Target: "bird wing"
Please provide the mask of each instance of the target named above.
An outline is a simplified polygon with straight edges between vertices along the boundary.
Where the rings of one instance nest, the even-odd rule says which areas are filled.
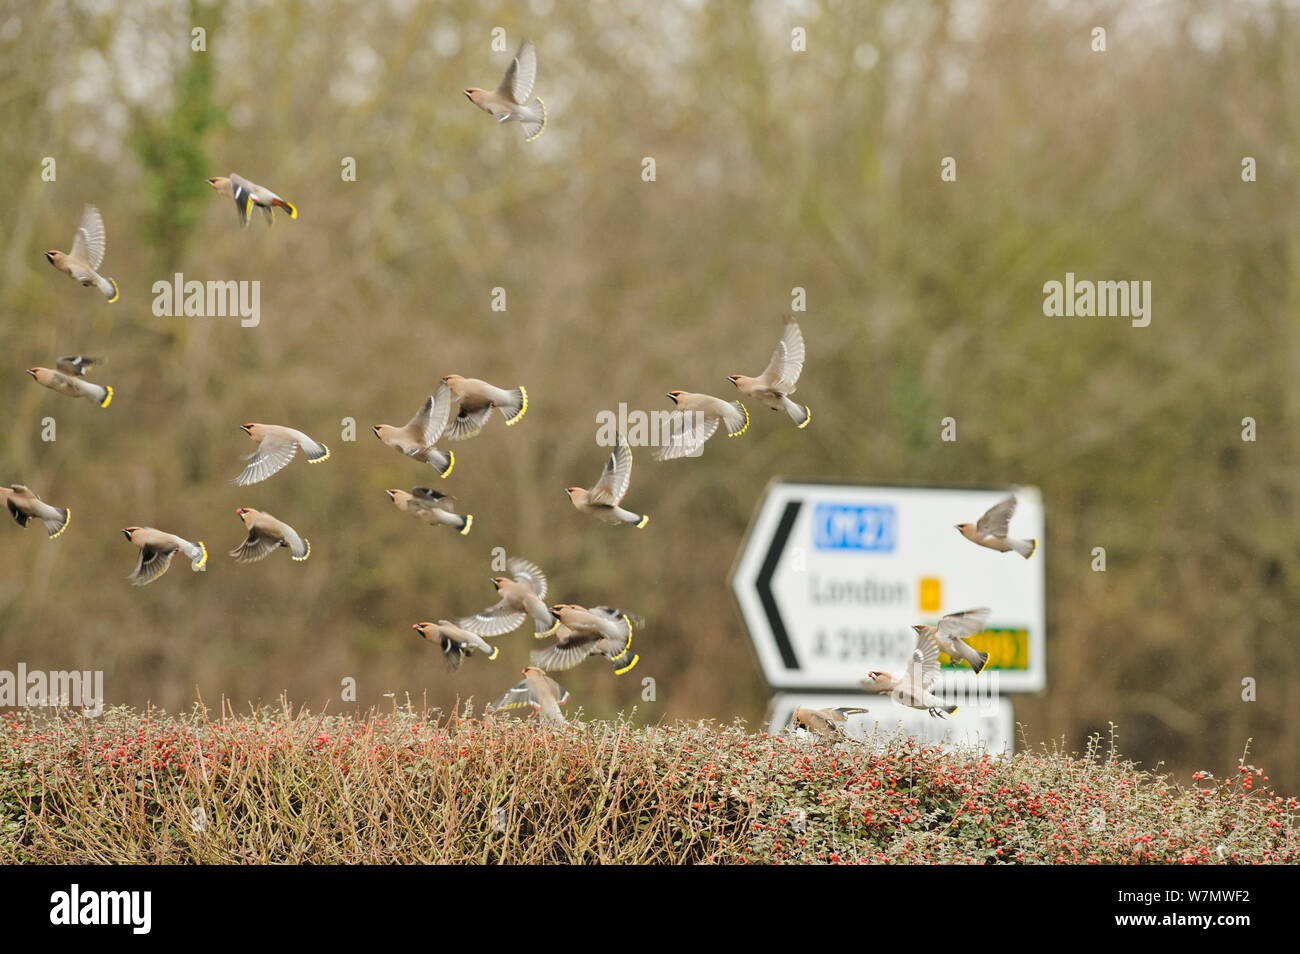
[[[177,549],[176,547],[160,548],[147,544],[141,548],[136,567],[128,578],[137,586],[142,586],[152,582],[166,572]]]
[[[981,536],[1005,537],[1008,532],[1009,522],[1016,508],[1016,497],[1012,495],[992,506],[977,522],[976,531]]]
[[[406,428],[420,434],[422,440],[426,447],[435,443],[446,429],[451,404],[450,391],[447,385],[443,382],[434,394],[430,395],[415,416],[407,423]]]
[[[56,366],[59,370],[67,374],[78,376],[85,375],[88,371],[102,363],[102,359],[82,356],[65,356],[57,359]]]
[[[18,524],[26,528],[31,516],[19,508],[12,497],[8,493],[5,496],[5,504],[8,510]]]
[[[508,570],[517,582],[525,583],[532,587],[538,598],[544,600],[546,596],[548,585],[546,577],[542,570],[535,564],[523,558],[513,558],[508,561]]]
[[[530,663],[544,670],[557,671],[565,671],[573,669],[583,662],[592,652],[593,646],[603,638],[599,633],[588,633],[576,634],[569,631],[553,645],[530,653]]]
[[[492,410],[493,405],[489,404],[472,411],[467,411],[463,404],[459,408],[456,416],[452,421],[447,435],[450,440],[463,440],[476,436],[482,429],[489,418]]]
[[[670,460],[697,454],[704,444],[717,431],[721,420],[716,416],[678,410],[671,413],[670,417],[672,421],[669,442],[659,448],[654,455],[656,460]]]
[[[261,533],[258,529],[254,528],[249,530],[247,538],[234,550],[229,553],[237,562],[244,563],[255,562],[264,558],[279,546],[280,541]]]
[[[494,710],[521,708],[525,706],[536,704],[536,699],[526,680],[519,683],[510,689],[491,705]]]
[[[950,614],[940,619],[937,628],[938,637],[946,639],[963,639],[980,632],[984,629],[991,611],[988,607],[980,607]]]
[[[298,450],[298,442],[293,438],[276,434],[263,437],[257,449],[249,458],[249,463],[241,474],[235,481],[238,485],[246,485],[263,481],[281,470],[291,462]]]
[[[588,494],[588,503],[617,506],[625,495],[630,484],[630,474],[632,463],[631,451],[624,438],[620,434],[619,443],[607,459],[600,479]]]
[[[517,629],[523,622],[527,615],[525,611],[513,609],[503,600],[471,617],[456,619],[457,626],[480,635],[490,637],[503,635]]]
[[[938,659],[940,651],[938,643],[927,633],[919,633],[917,639],[917,644],[904,675],[903,682],[915,688],[928,689],[937,676],[939,665]]]
[[[422,504],[425,509],[439,509],[454,512],[453,501],[457,498],[432,489],[423,487],[416,487],[412,489],[412,496]]]
[[[98,270],[103,260],[106,249],[106,232],[102,217],[98,209],[92,205],[86,205],[70,251],[70,256],[88,263],[92,269]]]
[[[507,70],[497,91],[498,95],[507,97],[520,105],[526,104],[532,95],[537,69],[535,49],[531,40],[526,37]]]
[[[792,318],[787,316],[782,336],[762,376],[763,380],[774,390],[783,393],[792,393],[796,388],[797,381],[801,373],[805,358],[805,347],[799,324]]]

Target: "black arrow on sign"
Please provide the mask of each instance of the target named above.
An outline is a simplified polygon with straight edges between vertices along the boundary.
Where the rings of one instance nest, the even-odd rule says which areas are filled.
[[[772,539],[770,546],[756,580],[756,588],[784,665],[787,669],[798,670],[800,666],[794,652],[771,590],[771,581],[784,550],[785,545],[803,502],[795,499],[787,503]]]

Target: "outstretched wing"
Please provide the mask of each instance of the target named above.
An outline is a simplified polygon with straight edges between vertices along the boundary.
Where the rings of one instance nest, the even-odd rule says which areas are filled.
[[[917,643],[904,676],[904,683],[927,690],[936,678],[939,668],[939,645],[926,631],[918,634]]]
[[[480,635],[491,637],[503,635],[517,629],[523,622],[527,615],[524,611],[516,610],[507,605],[503,600],[471,617],[456,619],[457,626]]]
[[[489,404],[472,411],[467,411],[462,403],[446,434],[450,440],[462,440],[474,437],[481,431],[489,418],[492,410],[493,405]]]
[[[606,461],[600,479],[588,494],[588,502],[595,504],[618,505],[625,495],[630,484],[630,475],[632,463],[632,455],[624,437],[620,434],[618,444]]]
[[[762,376],[770,388],[778,392],[787,394],[795,391],[797,381],[801,373],[805,358],[805,347],[799,324],[791,317],[786,315],[783,334]]]
[[[525,583],[532,587],[538,598],[544,600],[547,594],[548,584],[544,573],[536,564],[522,558],[511,558],[507,563],[508,570],[515,580],[521,583]]]
[[[655,459],[660,461],[698,455],[704,444],[717,430],[720,424],[720,418],[713,415],[707,415],[696,412],[674,411],[670,414],[671,430],[669,440],[654,453]]]
[[[231,551],[230,555],[238,562],[245,563],[255,562],[263,559],[279,546],[279,541],[263,534],[255,528],[250,530],[247,537],[236,549]]]
[[[565,671],[573,669],[583,662],[591,653],[592,647],[603,638],[597,633],[574,634],[565,627],[560,627],[559,637],[554,645],[530,653],[530,662],[539,668],[551,671]]]
[[[106,233],[102,217],[98,209],[92,205],[86,205],[70,251],[71,256],[87,262],[93,270],[98,270],[103,260],[106,249]]]
[[[235,478],[235,483],[242,486],[265,480],[287,466],[297,454],[298,442],[292,438],[278,435],[264,437],[257,449],[249,458],[249,463],[239,477]]]
[[[446,383],[442,383],[436,391],[429,397],[416,414],[408,423],[406,427],[420,434],[422,440],[426,446],[436,443],[446,429],[451,404],[450,390]]]
[[[172,558],[177,551],[177,547],[161,548],[148,545],[141,548],[136,567],[128,578],[135,586],[142,586],[152,582],[162,575],[169,568]]]
[[[516,685],[510,689],[492,704],[492,709],[497,710],[522,708],[529,705],[536,705],[536,699],[526,680]]]
[[[976,531],[981,536],[1005,537],[1008,533],[1009,522],[1016,508],[1016,497],[1012,495],[999,502],[989,509],[977,522]]]
[[[937,627],[938,635],[947,639],[963,639],[980,632],[984,629],[991,611],[988,607],[980,607],[950,614],[941,618]]]
[[[62,372],[75,376],[85,375],[91,369],[102,363],[102,359],[98,358],[79,356],[65,356],[57,358],[56,367]]]
[[[528,102],[532,95],[537,69],[535,49],[531,40],[525,38],[508,69],[496,93],[508,97],[518,104],[523,105]]]

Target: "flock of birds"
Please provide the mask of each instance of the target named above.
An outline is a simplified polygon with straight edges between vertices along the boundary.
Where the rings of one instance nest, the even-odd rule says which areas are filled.
[[[546,603],[547,578],[535,562],[512,556],[505,566],[509,575],[492,578],[498,601],[475,615],[413,624],[418,635],[438,646],[452,671],[475,652],[494,660],[500,651],[487,640],[511,633],[531,618],[535,637],[553,642],[531,653],[522,680],[492,704],[488,711],[532,707],[548,722],[564,722],[560,707],[569,696],[546,672],[571,670],[592,656],[604,657],[623,675],[640,661],[631,648],[634,633],[645,624],[636,614],[612,607]],[[455,453],[436,445],[478,436],[496,410],[510,427],[520,422],[530,406],[526,387],[502,388],[480,379],[448,374],[405,426],[374,425],[373,432],[382,443],[447,478],[455,467]],[[945,616],[937,626],[917,626],[918,643],[907,672],[900,678],[872,671],[862,685],[873,692],[887,692],[902,704],[938,713],[954,711],[931,693],[940,649],[980,670],[988,659],[963,641],[981,629],[989,611],[983,608]],[[721,427],[731,438],[747,432],[751,420],[743,402],[675,389],[666,393],[673,403],[668,438],[654,451],[657,461],[696,456]],[[754,377],[736,374],[727,377],[743,397],[788,415],[799,429],[811,422],[810,408],[791,400],[806,357],[800,324],[786,315],[780,339],[764,372]],[[525,38],[497,89],[466,88],[465,96],[501,123],[520,122],[528,142],[540,136],[547,122],[545,105],[533,92],[537,69],[535,46]],[[240,427],[258,445],[234,483],[242,487],[265,481],[291,464],[300,449],[310,465],[329,460],[329,447],[300,430],[277,424],[247,423]],[[622,434],[591,488],[567,487],[571,506],[606,523],[645,528],[650,516],[621,507],[630,485],[632,452]],[[46,251],[50,264],[82,285],[95,288],[111,303],[120,299],[118,282],[99,273],[106,251],[105,223],[97,207],[87,205],[69,251]],[[120,532],[139,550],[129,581],[139,586],[155,582],[182,553],[195,572],[205,571],[209,557],[205,544],[151,527],[128,526]],[[229,555],[240,564],[261,561],[283,546],[295,562],[309,559],[311,543],[290,525],[263,511],[242,507],[237,510],[247,536]],[[55,368],[27,368],[35,382],[60,394],[109,408],[115,390],[85,377],[102,359],[77,355],[58,358]],[[241,226],[247,227],[254,207],[272,224],[277,210],[297,220],[298,208],[269,189],[233,173],[205,180],[220,195],[234,202]],[[467,535],[474,515],[456,513],[453,497],[427,487],[385,490],[396,509],[432,526],[443,525]],[[23,484],[0,488],[0,500],[21,527],[39,519],[53,539],[69,526],[70,509],[49,504]],[[958,525],[963,535],[984,547],[1031,556],[1035,543],[1008,538],[1007,525],[1016,503],[1013,496],[995,506],[974,525]],[[793,724],[827,738],[840,736],[847,716],[862,709],[795,710]]]

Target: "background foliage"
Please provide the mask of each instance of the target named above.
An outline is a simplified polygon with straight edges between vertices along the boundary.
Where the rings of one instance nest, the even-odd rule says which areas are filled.
[[[362,707],[405,692],[439,706],[500,693],[533,648],[522,632],[451,678],[409,624],[487,606],[492,546],[529,556],[549,571],[556,599],[623,605],[648,617],[638,669],[621,681],[595,663],[560,680],[594,714],[759,720],[767,694],[724,579],[767,477],[1039,485],[1048,512],[1049,692],[1015,701],[1030,738],[1078,745],[1112,720],[1126,727],[1125,751],[1147,766],[1230,771],[1246,738],[1284,792],[1300,788],[1295,617],[1300,579],[1300,343],[1297,222],[1297,8],[1291,3],[939,3],[475,3],[0,4],[1,195],[0,473],[75,511],[59,542],[0,526],[0,666],[103,670],[110,702],[183,708],[195,697],[293,701],[338,712],[340,679],[355,676]],[[662,466],[639,454],[628,502],[654,516],[646,532],[611,531],[574,513],[560,489],[596,478],[595,417],[602,408],[663,408],[668,388],[727,391],[726,374],[763,368],[795,284],[808,289],[805,397],[817,419],[802,433],[766,414],[742,440],[711,445],[701,459]],[[383,488],[428,483],[431,476],[372,440],[370,423],[402,423],[449,371],[530,388],[529,417],[461,445],[448,490],[477,515],[469,538],[424,528],[392,509]],[[496,82],[509,57],[489,51],[491,27],[536,40],[550,128],[532,145],[470,107],[459,90]],[[1041,286],[1065,273],[1153,282],[1153,323],[1044,318]],[[154,317],[150,287],[176,270],[193,279],[261,279],[263,323]],[[329,443],[334,459],[246,489],[231,484],[251,446],[237,426],[249,420],[290,423]],[[41,251],[66,247],[84,201],[101,206],[121,302],[111,306],[50,270]],[[208,543],[213,562],[203,578],[180,566],[144,590],[123,582],[135,556],[117,529],[150,523]],[[268,509],[312,538],[312,560],[239,567],[223,555],[242,538],[236,506]],[[300,207],[300,220],[245,230],[201,179],[233,170],[272,187]],[[118,389],[106,412],[35,387],[22,370],[70,352],[106,355],[99,379]],[[939,418],[958,417],[958,443],[939,441]],[[958,182],[939,182],[941,157],[958,158]],[[42,416],[58,417],[58,442],[40,441]],[[1107,547],[1108,573],[1089,571],[1092,547]],[[190,52],[192,26],[206,26],[208,53]],[[808,30],[808,53],[790,52],[791,27]],[[657,702],[639,703],[642,676],[658,680]],[[1088,48],[1095,25],[1108,28],[1108,53]],[[1240,441],[1242,417],[1258,419],[1258,443]],[[489,310],[492,287],[508,289],[508,312]],[[1259,160],[1259,182],[1240,181],[1245,155]],[[357,443],[338,440],[343,417],[357,418]],[[43,156],[58,160],[57,183],[40,181]],[[358,182],[340,180],[342,157],[357,159]],[[656,158],[658,181],[640,181],[642,157]],[[1258,680],[1258,702],[1241,701],[1242,678]]]

